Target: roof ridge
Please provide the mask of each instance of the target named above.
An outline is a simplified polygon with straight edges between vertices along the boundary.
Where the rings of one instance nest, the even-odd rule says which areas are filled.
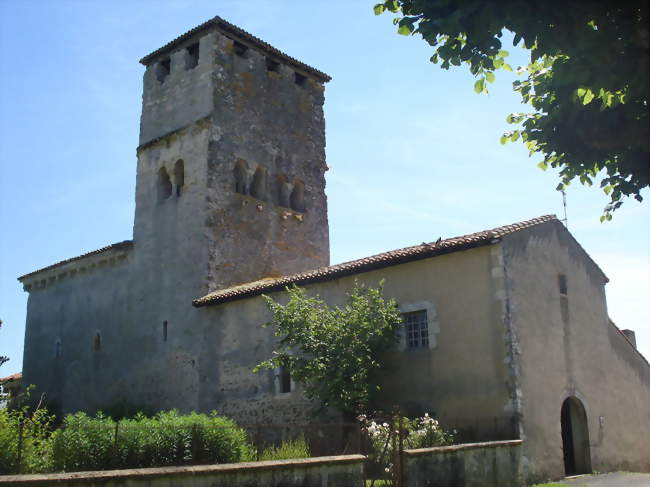
[[[235,34],[255,45],[262,50],[272,54],[288,63],[296,66],[311,74],[323,82],[331,81],[331,77],[325,73],[311,66],[306,64],[276,48],[270,44],[245,30],[219,16],[216,16],[210,19],[178,36],[171,41],[141,58],[140,63],[146,66],[155,57],[169,50],[195,34],[213,26],[223,31]]]
[[[290,284],[308,284],[314,282],[332,279],[355,273],[363,272],[420,259],[494,243],[503,236],[549,221],[557,220],[556,215],[550,214],[528,220],[477,232],[407,247],[392,250],[362,258],[322,267],[273,279],[265,278],[245,283],[240,283],[214,291],[192,301],[193,305],[198,307],[242,298],[248,296],[281,290]]]
[[[36,270],[23,275],[17,278],[20,281],[26,278],[44,271],[52,269],[62,265],[82,259],[87,257],[105,252],[109,250],[127,248],[133,246],[133,240],[124,240],[98,249],[81,254],[77,256],[66,259]]]

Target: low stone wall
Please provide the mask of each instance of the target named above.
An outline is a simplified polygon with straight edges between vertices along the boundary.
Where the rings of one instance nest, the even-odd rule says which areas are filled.
[[[153,468],[37,475],[0,476],[0,487],[54,486],[61,487],[75,486],[132,487],[297,487],[325,486],[332,487],[363,487],[363,464],[365,457],[361,455],[346,455],[292,460],[272,461],[214,465]]]
[[[523,485],[520,470],[522,450],[522,440],[513,440],[457,445],[452,446],[410,450],[405,450],[403,459],[404,487],[519,487]]]

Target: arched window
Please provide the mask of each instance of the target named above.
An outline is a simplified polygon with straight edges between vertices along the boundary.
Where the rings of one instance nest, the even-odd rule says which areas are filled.
[[[238,160],[236,164],[234,169],[235,189],[236,192],[242,194],[248,194],[248,187],[247,183],[248,181],[247,166],[246,162],[242,160]]]
[[[97,332],[94,337],[93,342],[93,350],[97,352],[101,350],[101,334],[98,332]]]
[[[253,177],[253,181],[251,185],[250,194],[254,197],[261,200],[266,200],[267,173],[266,169],[262,166],[258,166]]]
[[[169,175],[163,166],[158,173],[158,184],[157,182],[158,190],[158,201],[161,202],[170,197],[172,193],[172,184]]]
[[[174,173],[175,192],[177,197],[180,197],[184,184],[184,161],[180,159],[175,163],[173,175]]]
[[[290,205],[291,209],[301,212],[305,212],[305,208],[304,193],[305,193],[304,184],[300,180],[296,180],[290,197]]]

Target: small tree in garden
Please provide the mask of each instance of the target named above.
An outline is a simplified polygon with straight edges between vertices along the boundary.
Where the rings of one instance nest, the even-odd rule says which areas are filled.
[[[274,328],[274,335],[280,339],[272,357],[256,366],[254,371],[264,368],[272,369],[280,367],[286,367],[294,380],[302,385],[307,398],[319,400],[324,407],[333,407],[351,416],[363,412],[380,386],[371,381],[372,373],[382,368],[383,354],[398,342],[397,328],[401,321],[401,315],[394,300],[384,298],[383,293],[383,282],[376,288],[365,287],[357,284],[348,295],[347,305],[330,307],[319,296],[309,297],[304,289],[295,286],[287,289],[289,300],[285,306],[265,295],[266,302],[274,317],[263,326]]]
[[[432,417],[426,412],[424,416],[411,419],[400,415],[396,415],[385,421],[364,415],[360,415],[358,419],[363,430],[367,435],[370,442],[371,450],[368,455],[371,463],[377,465],[387,477],[382,485],[389,486],[397,485],[397,470],[395,466],[400,447],[406,449],[413,449],[449,445],[454,442],[455,431],[447,431]],[[374,487],[375,480],[370,481],[370,487]]]

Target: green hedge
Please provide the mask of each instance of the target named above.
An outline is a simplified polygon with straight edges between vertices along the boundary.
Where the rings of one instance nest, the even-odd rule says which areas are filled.
[[[239,462],[254,460],[255,451],[248,439],[246,432],[229,419],[219,416],[214,412],[209,415],[193,413],[180,416],[176,411],[162,412],[152,417],[141,415],[117,422],[101,413],[93,417],[81,412],[65,417],[62,425],[53,432],[50,427],[53,417],[41,409],[29,415],[25,409],[12,411],[4,409],[0,411],[0,474],[93,470]]]
[[[51,438],[52,467],[56,471],[98,470],[116,468],[156,467],[161,466],[239,462],[252,460],[254,452],[245,432],[232,421],[213,413],[209,415],[199,414],[180,415],[175,411],[157,413],[152,419],[142,416],[117,422],[99,413],[95,418],[82,413],[67,416],[62,427],[53,433]]]

